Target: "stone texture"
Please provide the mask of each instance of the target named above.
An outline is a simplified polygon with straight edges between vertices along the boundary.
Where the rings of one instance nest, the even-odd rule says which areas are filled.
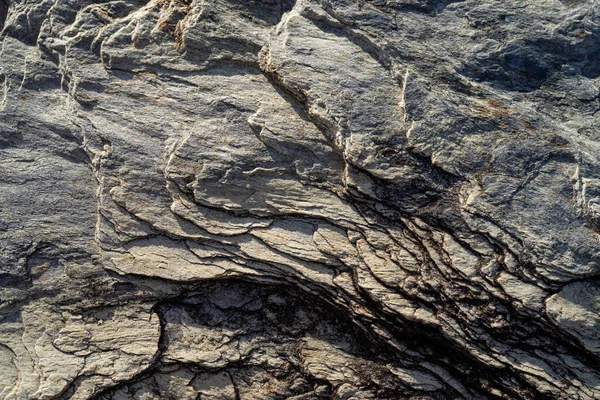
[[[0,399],[346,399],[600,399],[600,140],[600,5],[596,0],[464,1],[426,0],[0,0]]]

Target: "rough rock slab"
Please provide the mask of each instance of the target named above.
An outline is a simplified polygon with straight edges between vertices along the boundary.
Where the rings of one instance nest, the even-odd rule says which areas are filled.
[[[212,399],[217,400],[300,399],[600,399],[600,4],[595,0],[102,0],[0,0],[0,399]]]

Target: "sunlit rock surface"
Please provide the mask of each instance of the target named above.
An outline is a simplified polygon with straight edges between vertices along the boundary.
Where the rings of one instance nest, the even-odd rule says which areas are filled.
[[[0,399],[193,399],[230,400],[283,399],[600,399],[600,2],[580,0],[358,0],[0,0]]]

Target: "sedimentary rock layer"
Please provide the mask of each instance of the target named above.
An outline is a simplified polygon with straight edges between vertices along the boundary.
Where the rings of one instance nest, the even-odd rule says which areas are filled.
[[[0,399],[596,399],[600,399],[600,77],[600,4],[593,0],[467,1],[433,0],[0,0]]]

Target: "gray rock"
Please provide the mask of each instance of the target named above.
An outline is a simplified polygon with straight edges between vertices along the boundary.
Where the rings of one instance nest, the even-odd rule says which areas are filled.
[[[600,236],[600,79],[600,6],[597,1],[285,0],[84,0],[0,0],[0,399],[558,399],[600,399]]]

